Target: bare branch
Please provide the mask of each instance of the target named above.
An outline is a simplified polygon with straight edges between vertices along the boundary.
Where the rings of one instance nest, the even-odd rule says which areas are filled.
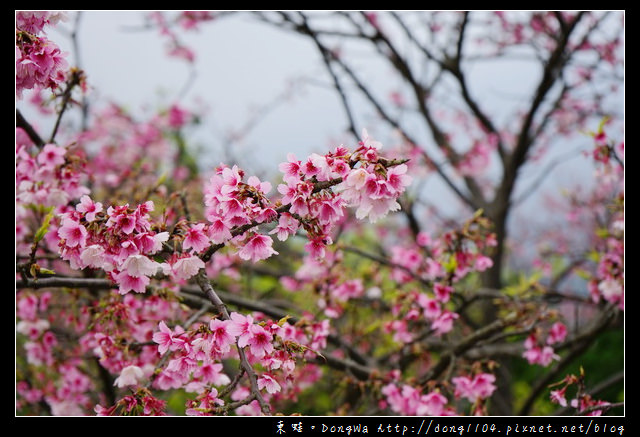
[[[544,100],[560,75],[560,71],[567,62],[570,55],[566,51],[571,34],[585,13],[580,11],[573,20],[567,25],[567,29],[561,36],[554,50],[546,61],[542,76],[534,95],[528,111],[525,116],[513,151],[504,167],[503,181],[496,195],[495,201],[499,203],[499,208],[506,208],[515,183],[518,171],[526,159],[528,152],[535,140],[531,131],[535,118]]]
[[[16,108],[16,127],[22,128],[27,134],[31,140],[38,148],[42,148],[45,144],[45,142],[36,131],[33,127],[24,117],[20,111]]]
[[[503,319],[499,319],[477,330],[450,347],[440,358],[438,362],[425,376],[421,378],[421,384],[438,377],[443,372],[447,369],[452,359],[456,356],[460,356],[469,350],[479,341],[487,338],[509,326],[517,322],[518,318],[517,313],[513,312],[506,315]]]

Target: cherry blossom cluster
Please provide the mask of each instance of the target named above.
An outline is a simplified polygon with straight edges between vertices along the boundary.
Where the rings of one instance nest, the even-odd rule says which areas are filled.
[[[567,327],[561,322],[556,322],[551,326],[546,334],[546,339],[541,329],[537,329],[526,337],[524,344],[525,351],[522,356],[527,360],[529,364],[536,364],[545,367],[549,366],[554,361],[560,358],[553,349],[553,345],[564,341],[567,335]]]
[[[119,287],[120,294],[125,294],[129,292],[144,293],[152,277],[161,273],[168,276],[178,283],[189,279],[205,266],[203,261],[189,252],[172,254],[164,264],[156,261],[151,257],[161,251],[165,242],[169,239],[169,232],[156,232],[153,228],[149,213],[155,208],[151,200],[132,208],[127,204],[120,206],[109,206],[105,212],[101,203],[93,201],[85,194],[75,209],[63,214],[58,232],[61,258],[70,262],[71,267],[77,269],[89,268],[103,270]]]
[[[398,414],[410,416],[450,416],[457,415],[454,409],[448,405],[448,399],[440,391],[436,390],[423,394],[421,390],[412,386],[404,384],[400,386],[393,384],[388,384],[382,388],[381,392],[385,397],[382,406],[390,408],[394,412]]]
[[[209,222],[208,231],[212,242],[220,244],[229,242],[236,247],[240,258],[256,262],[276,254],[271,236],[252,230],[248,232],[237,232],[245,228],[250,229],[261,224],[277,220],[278,224],[269,234],[275,234],[280,241],[285,241],[300,229],[305,229],[308,240],[305,248],[312,257],[321,258],[325,256],[325,249],[332,241],[332,233],[336,225],[345,218],[345,207],[356,208],[355,216],[359,219],[369,218],[372,222],[384,217],[388,212],[400,209],[397,199],[411,182],[411,177],[406,174],[407,166],[403,163],[391,162],[379,156],[380,143],[371,139],[365,130],[358,148],[353,152],[341,145],[326,155],[312,154],[303,162],[292,155],[288,155],[288,161],[278,166],[284,174],[283,181],[277,188],[282,197],[274,202],[269,199],[268,194],[272,187],[270,183],[261,181],[253,175],[244,181],[244,172],[236,166],[220,166],[204,188],[205,214]]]
[[[17,194],[15,199],[24,205],[29,204],[58,207],[66,205],[70,201],[88,193],[88,189],[82,183],[86,180],[83,176],[84,164],[78,160],[63,147],[52,144],[45,144],[33,157],[30,151],[31,143],[22,129],[16,128],[16,188]]]
[[[597,302],[602,299],[617,305],[620,309],[624,309],[624,230],[625,226],[624,213],[624,147],[623,143],[615,145],[602,127],[593,136],[595,145],[592,155],[594,160],[597,164],[596,175],[599,181],[600,195],[609,199],[611,215],[608,219],[606,231],[600,233],[597,243],[598,257],[595,273],[589,283],[590,294],[593,300]]]
[[[489,398],[496,389],[495,383],[496,379],[494,375],[489,373],[478,373],[474,375],[464,375],[451,378],[455,388],[454,394],[456,398],[464,398],[474,405],[477,401]]]
[[[260,408],[251,396],[251,389],[232,380],[223,369],[222,360],[238,359],[237,347],[244,350],[248,360],[254,368],[262,369],[257,376],[257,387],[270,401],[293,396],[300,390],[301,376],[296,367],[297,358],[307,358],[326,347],[328,328],[326,321],[292,325],[285,321],[277,323],[265,318],[261,314],[247,315],[233,312],[227,320],[216,318],[187,330],[178,325],[171,329],[162,320],[158,325],[158,330],[152,335],[160,356],[169,355],[167,366],[154,374],[152,386],[160,390],[183,388],[190,393],[195,393],[195,398],[187,402],[187,415],[206,415],[224,412],[229,409],[217,388],[224,387],[224,392],[230,394],[230,399],[237,402],[247,402],[235,407],[236,414],[260,414]],[[149,377],[140,368],[123,368],[119,381],[122,386],[137,386]],[[309,374],[306,365],[304,373],[313,375],[312,366]]]
[[[46,315],[52,302],[52,293],[37,294],[26,292],[19,292],[16,297],[17,332],[24,335],[26,339],[22,345],[26,353],[26,360],[33,368],[35,373],[32,378],[23,378],[18,374],[16,389],[18,409],[29,404],[45,403],[53,415],[83,415],[86,411],[91,409],[93,400],[91,395],[95,390],[93,379],[86,371],[81,361],[76,358],[73,351],[61,348],[61,341],[54,331],[52,324]]]
[[[148,188],[157,185],[161,172],[171,176],[171,180],[178,182],[184,181],[189,172],[179,161],[175,145],[171,142],[169,134],[186,126],[194,120],[195,115],[178,104],[170,104],[166,110],[151,114],[144,118],[136,118],[122,107],[115,104],[110,104],[95,111],[92,115],[92,121],[90,129],[85,130],[69,139],[81,146],[89,158],[86,171],[91,174],[94,193],[103,190],[111,191],[115,188],[126,186],[132,192],[140,191],[142,187]]]
[[[394,267],[392,275],[395,280],[400,283],[407,283],[417,279],[426,281],[441,282],[447,280],[458,282],[472,272],[482,272],[491,267],[493,263],[487,252],[496,245],[496,236],[490,229],[490,224],[480,210],[475,216],[465,222],[459,229],[446,232],[437,238],[432,237],[429,233],[421,232],[417,235],[414,245],[396,245],[392,250],[391,260]],[[443,301],[447,300],[443,294]]]
[[[574,408],[579,414],[589,416],[600,416],[609,404],[609,402],[600,400],[585,392],[585,376],[584,369],[580,368],[580,375],[569,374],[560,381],[551,386],[559,388],[550,391],[550,398],[552,402],[561,406]],[[575,387],[575,392],[572,398],[568,400],[569,392],[571,387]]]
[[[97,389],[92,369],[87,363],[95,359],[103,369],[113,375],[119,375],[113,382],[114,390],[129,388],[133,379],[141,380],[152,376],[160,358],[156,346],[151,340],[160,320],[184,319],[188,313],[177,300],[159,296],[130,294],[123,297],[114,292],[85,306],[78,306],[76,298],[85,299],[90,296],[69,296],[68,300],[63,293],[43,292],[39,293],[21,292],[17,295],[17,331],[27,339],[21,346],[25,349],[27,361],[35,373],[33,378],[24,378],[18,373],[17,393],[18,408],[27,408],[29,404],[46,404],[54,415],[83,415],[93,411],[98,414],[162,414],[163,401],[157,401],[146,389],[144,385],[139,385],[135,393],[124,397],[110,407],[102,407],[104,400],[96,397]],[[46,317],[50,306],[60,307],[55,321]],[[65,338],[58,337],[62,331],[65,336],[73,336],[78,339],[70,347]],[[146,406],[139,411],[131,409]]]
[[[22,128],[16,128],[16,250],[19,255],[28,255],[34,231],[27,223],[39,221],[38,214],[45,210],[53,209],[57,212],[65,210],[68,203],[90,192],[85,185],[86,178],[84,161],[79,155],[55,144],[46,144],[40,150],[32,151],[33,144]],[[55,250],[57,243],[55,236],[49,233],[44,236],[44,240],[48,247]]]
[[[188,311],[181,307],[177,300],[156,295],[145,295],[129,294],[122,296],[111,294],[95,304],[96,314],[89,324],[79,325],[75,328],[81,333],[79,343],[82,349],[99,360],[101,366],[114,375],[121,375],[114,382],[114,386],[123,387],[135,376],[140,379],[152,375],[159,359],[156,346],[150,343],[160,321],[184,318],[188,315]],[[137,374],[136,369],[140,369],[141,373]]]
[[[318,296],[315,303],[325,316],[331,319],[337,318],[344,313],[344,308],[354,299],[363,297],[375,291],[375,286],[365,291],[365,285],[361,278],[348,278],[339,267],[344,261],[344,254],[335,247],[332,251],[327,248],[322,258],[307,253],[302,259],[302,263],[297,268],[294,275],[280,278],[281,285],[287,290],[298,292],[305,289],[312,289]]]
[[[398,343],[412,343],[415,339],[415,325],[427,322],[434,335],[441,336],[451,331],[459,315],[447,307],[454,292],[454,285],[472,273],[484,271],[492,266],[492,261],[485,252],[495,245],[495,236],[490,230],[488,221],[478,213],[458,230],[446,232],[437,239],[422,231],[412,245],[395,245],[391,251],[391,278],[399,284],[428,284],[430,289],[428,293],[415,289],[397,296],[392,312],[395,318],[386,324],[386,329]]]
[[[450,231],[436,238],[422,231],[413,242],[403,243],[395,241],[390,250],[390,277],[399,287],[411,287],[409,291],[395,294],[391,310],[392,319],[384,324],[385,331],[399,344],[410,343],[416,339],[417,326],[427,323],[434,334],[440,336],[450,332],[459,316],[448,308],[454,285],[472,273],[484,271],[492,265],[492,261],[485,253],[495,245],[495,235],[490,231],[488,221],[478,213],[465,224],[461,231]],[[354,298],[378,299],[382,296],[378,284],[365,284],[362,278],[350,278],[342,270],[345,252],[339,249],[325,250],[322,259],[307,254],[293,276],[281,277],[281,283],[287,289],[295,292],[305,288],[312,289],[318,294],[317,305],[327,317],[338,318],[344,311],[344,307]],[[428,292],[415,288],[417,284],[427,287]]]
[[[388,383],[380,390],[383,396],[382,405],[397,414],[413,416],[448,416],[459,415],[459,408],[447,398],[441,389],[432,389],[425,395],[421,389],[406,384]],[[464,399],[470,403],[473,415],[479,415],[487,413],[483,410],[483,402],[491,396],[496,389],[494,374],[480,372],[473,375],[463,375],[452,378],[453,392],[451,399]]]
[[[45,37],[44,30],[45,26],[54,26],[61,20],[65,19],[65,13],[40,11],[17,11],[16,16],[16,96],[21,99],[23,91],[38,88],[48,88],[54,90],[66,79],[68,64],[63,54],[57,44]]]
[[[100,404],[96,405],[94,410],[97,416],[165,416],[166,405],[166,401],[156,398],[148,389],[141,387],[136,390],[133,394],[125,396],[111,407],[104,407]]]
[[[156,11],[148,14],[148,18],[157,27],[161,36],[167,38],[167,52],[169,56],[184,60],[191,63],[195,61],[195,52],[183,43],[178,34],[173,28],[173,24],[177,24],[183,31],[190,31],[197,30],[201,23],[210,21],[216,18],[216,14],[211,11],[180,11],[176,16],[171,18],[167,17],[166,12],[160,11]]]
[[[475,140],[472,146],[462,157],[457,167],[461,174],[467,176],[479,176],[485,173],[489,165],[491,155],[497,149],[498,139],[497,134],[488,134],[486,140]]]

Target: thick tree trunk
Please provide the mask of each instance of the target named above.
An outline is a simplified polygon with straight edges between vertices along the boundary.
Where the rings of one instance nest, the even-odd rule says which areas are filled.
[[[490,212],[489,218],[493,221],[497,244],[495,251],[492,255],[493,266],[485,272],[482,277],[482,285],[487,288],[498,290],[502,288],[503,284],[502,280],[507,232],[507,226],[508,208],[499,208],[499,211]],[[491,399],[489,414],[493,415],[510,416],[514,414],[513,401],[513,394],[511,390],[511,376],[510,363],[505,358],[495,359],[499,364],[497,371],[496,379],[497,389]],[[485,301],[483,311],[483,317],[482,324],[486,325],[496,320],[498,316],[496,306],[490,301]]]

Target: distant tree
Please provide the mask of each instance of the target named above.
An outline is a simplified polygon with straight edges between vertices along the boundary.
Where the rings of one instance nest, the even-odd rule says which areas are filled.
[[[599,370],[579,365],[623,336],[624,282],[623,13],[617,12],[185,12],[148,14],[146,23],[167,38],[169,55],[191,62],[196,55],[181,38],[185,32],[241,15],[307,38],[316,51],[344,111],[349,145],[337,144],[325,153],[282,157],[279,180],[263,181],[232,162],[202,169],[190,146],[190,129],[205,119],[178,101],[142,119],[116,104],[86,103],[91,73],[72,66],[45,32],[66,16],[58,13],[17,11],[16,16],[16,372],[17,414],[85,415],[228,414],[450,415],[455,414],[617,414],[623,406],[623,351],[618,346],[599,359]],[[549,185],[552,170],[567,168],[567,161],[584,160],[574,186]],[[52,133],[45,137],[19,106],[35,103],[54,120]],[[486,90],[476,70],[490,68],[495,82]],[[61,123],[72,109],[82,114],[81,123]]]

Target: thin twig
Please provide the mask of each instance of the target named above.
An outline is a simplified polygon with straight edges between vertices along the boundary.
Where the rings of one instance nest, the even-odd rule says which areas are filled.
[[[271,415],[270,407],[263,397],[258,387],[256,374],[252,366],[249,362],[243,348],[239,346],[236,340],[236,344],[242,367],[248,375],[251,388],[251,393],[254,395],[260,406],[262,413],[266,415]],[[229,320],[230,317],[225,305],[214,290],[208,278],[204,269],[201,269],[199,273],[196,276],[196,281],[205,295],[214,306],[217,311],[221,314],[224,320]]]
[[[63,115],[68,105],[71,100],[71,96],[73,88],[81,83],[83,72],[77,69],[73,69],[71,72],[71,76],[67,82],[67,86],[62,95],[62,104],[61,108],[58,113],[54,127],[49,140],[49,143],[54,143]]]

